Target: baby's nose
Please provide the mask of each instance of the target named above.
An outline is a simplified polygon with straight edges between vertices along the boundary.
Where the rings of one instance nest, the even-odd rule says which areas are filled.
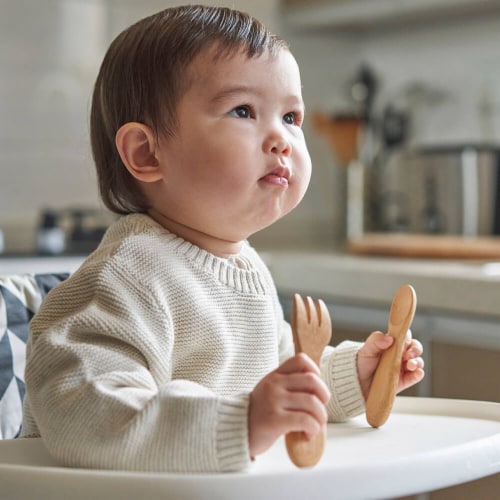
[[[292,149],[291,143],[287,139],[284,134],[278,131],[274,131],[267,139],[265,147],[266,150],[277,155],[288,156],[292,153]]]

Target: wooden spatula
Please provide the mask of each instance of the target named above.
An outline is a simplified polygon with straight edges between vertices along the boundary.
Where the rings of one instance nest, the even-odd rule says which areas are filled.
[[[390,310],[387,334],[394,337],[394,343],[382,355],[371,385],[370,390],[366,403],[366,417],[369,424],[373,427],[379,427],[385,423],[391,412],[396,395],[401,367],[401,358],[405,345],[406,334],[412,322],[416,308],[416,295],[414,289],[409,285],[404,285],[395,294]]]
[[[329,343],[331,336],[331,319],[325,303],[321,300],[317,300],[315,305],[311,298],[307,297],[304,303],[300,295],[295,293],[293,300],[292,328],[295,352],[304,352],[319,366],[322,353],[325,347]],[[297,467],[310,467],[316,464],[323,454],[326,438],[326,432],[317,434],[313,439],[309,440],[303,432],[293,432],[286,435],[285,439],[288,453],[291,460]]]

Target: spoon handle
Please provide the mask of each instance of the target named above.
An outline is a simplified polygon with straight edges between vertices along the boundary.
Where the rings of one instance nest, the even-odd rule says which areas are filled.
[[[401,360],[405,344],[406,334],[412,322],[416,308],[416,295],[414,289],[409,285],[404,285],[395,294],[391,307],[387,334],[395,338],[390,348],[385,351],[381,357],[372,382],[366,404],[366,417],[369,424],[373,427],[379,427],[385,423],[389,416],[395,400],[401,368]]]

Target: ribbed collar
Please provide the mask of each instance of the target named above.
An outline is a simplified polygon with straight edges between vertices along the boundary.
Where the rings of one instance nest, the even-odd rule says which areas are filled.
[[[240,253],[229,258],[223,258],[215,255],[197,246],[170,232],[146,214],[132,214],[122,218],[121,222],[134,231],[140,233],[150,233],[161,238],[163,244],[168,245],[169,249],[188,260],[195,267],[212,275],[217,281],[242,293],[264,295],[271,291],[264,275],[255,264],[260,259],[248,242],[243,242],[242,249]]]

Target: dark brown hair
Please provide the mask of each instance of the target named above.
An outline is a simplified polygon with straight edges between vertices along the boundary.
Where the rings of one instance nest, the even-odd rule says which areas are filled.
[[[100,193],[104,203],[111,211],[121,214],[147,211],[149,203],[136,181],[123,165],[115,144],[115,136],[119,128],[127,122],[139,122],[150,126],[156,138],[162,134],[171,135],[175,133],[176,121],[176,104],[189,85],[188,70],[193,59],[202,52],[216,46],[216,57],[230,55],[242,50],[250,57],[255,57],[266,51],[273,53],[288,46],[283,40],[272,34],[258,21],[247,14],[228,8],[192,5],[170,8],[148,17],[127,28],[111,44],[104,58],[94,87],[90,117],[90,131],[92,150],[97,172]]]

